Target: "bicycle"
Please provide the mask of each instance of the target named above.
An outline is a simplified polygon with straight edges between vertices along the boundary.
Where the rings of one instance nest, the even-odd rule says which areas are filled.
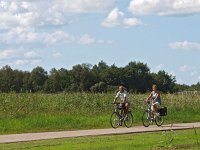
[[[142,120],[143,125],[146,127],[148,127],[151,123],[152,125],[154,121],[155,122],[157,126],[161,126],[163,124],[164,120],[165,113],[163,114],[162,115],[159,111],[158,113],[153,112],[152,108],[151,110],[152,103],[146,103],[146,109],[143,113]]]
[[[117,129],[120,125],[121,127],[124,121],[125,126],[128,128],[132,127],[133,123],[133,116],[130,110],[129,110],[127,114],[125,114],[125,106],[123,106],[119,103],[112,103],[115,105],[113,113],[111,114],[110,121],[111,126],[116,129],[116,127]]]

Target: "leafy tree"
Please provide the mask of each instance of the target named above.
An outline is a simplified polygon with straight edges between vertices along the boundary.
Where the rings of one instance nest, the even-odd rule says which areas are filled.
[[[126,86],[127,84],[127,88],[133,90],[131,91],[140,92],[146,92],[151,83],[151,80],[150,71],[147,65],[139,62],[130,62],[124,69],[125,78],[126,80],[124,82]]]
[[[179,92],[183,91],[190,90],[190,86],[189,86],[185,84],[175,84],[175,85],[172,90],[174,91],[172,92]]]
[[[191,87],[189,89],[191,90],[200,91],[200,82],[199,82],[196,84],[191,85]]]
[[[66,91],[70,90],[70,87],[72,83],[71,82],[70,78],[71,74],[70,73],[67,69],[62,68],[59,70],[58,71],[60,78],[60,87],[62,91],[66,90]]]
[[[14,76],[13,71],[10,66],[6,65],[7,66],[2,67],[2,69],[0,69],[0,78],[1,76],[0,81],[0,90],[3,92],[8,92],[12,91],[13,85]]]
[[[48,77],[47,75],[47,71],[46,71],[41,67],[37,66],[39,67],[34,68],[31,73],[30,77],[30,81],[32,86],[32,91],[34,92],[38,91],[42,91],[43,89],[44,84]]]
[[[156,74],[151,74],[153,75],[154,83],[158,85],[159,90],[161,90],[163,92],[173,92],[173,89],[175,85],[176,80],[174,76],[170,75],[164,71],[160,71]]]
[[[53,68],[48,74],[43,68],[39,66],[35,68],[30,72],[26,71],[14,70],[9,66],[5,66],[0,69],[0,92],[8,92],[12,91],[19,92],[39,92],[44,91],[48,93],[58,92],[65,91],[70,91],[75,92],[79,91],[90,92],[88,91],[96,92],[100,92],[115,91],[120,84],[124,84],[127,89],[132,92],[146,92],[150,90],[153,83],[157,84],[159,88],[162,92],[175,92],[187,89],[194,90],[200,90],[200,83],[191,86],[183,85],[176,84],[175,76],[170,75],[164,71],[160,71],[157,73],[150,73],[150,69],[146,64],[139,62],[132,62],[128,63],[125,67],[118,67],[114,64],[110,66],[105,63],[106,62],[101,61],[96,65],[92,66],[91,64],[81,64],[75,65],[70,71],[64,68],[58,69]]]
[[[95,83],[93,74],[92,73],[90,67],[90,65],[82,64],[83,65],[78,65],[74,66],[70,73],[71,73],[71,82],[73,83],[72,86],[72,90],[75,91],[90,91],[90,87]]]
[[[107,91],[107,86],[104,82],[101,82],[97,83],[90,88],[91,91],[94,92],[98,92],[102,93]]]
[[[22,86],[23,88],[23,84],[24,72],[16,70],[14,70],[13,73],[14,79],[13,80],[12,87],[12,91],[21,92],[23,91]]]
[[[22,83],[23,81],[22,87],[22,91],[25,92],[31,92],[32,88],[33,90],[30,78],[31,74],[30,72],[26,71],[24,73],[23,71],[23,76]]]
[[[60,81],[61,79],[58,71],[54,68],[50,71],[50,73],[49,78],[45,81],[44,88],[45,91],[48,92],[52,93],[61,91],[61,86]]]

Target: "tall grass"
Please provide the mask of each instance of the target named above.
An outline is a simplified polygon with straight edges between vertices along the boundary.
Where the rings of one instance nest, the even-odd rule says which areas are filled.
[[[7,94],[1,93],[0,96],[0,134],[13,133],[42,131],[63,130],[87,129],[94,128],[105,128],[110,127],[109,122],[109,118],[111,113],[113,109],[112,102],[115,95],[111,93],[103,94],[79,93],[70,93],[48,94],[44,94],[38,93],[34,94],[22,93],[17,94],[15,93],[11,93]],[[200,95],[184,95],[166,94],[162,94],[162,105],[167,106],[168,108],[168,115],[165,121],[166,123],[187,122],[199,121],[200,115]],[[131,103],[131,107],[133,114],[134,120],[134,124],[141,124],[141,117],[142,113],[145,108],[144,101],[149,94],[130,94],[129,97]]]

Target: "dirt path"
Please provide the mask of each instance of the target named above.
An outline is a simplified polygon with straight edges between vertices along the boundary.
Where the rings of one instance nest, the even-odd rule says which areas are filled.
[[[90,136],[106,135],[123,134],[139,133],[146,132],[153,132],[167,130],[173,129],[174,130],[179,130],[190,129],[194,127],[196,128],[200,128],[200,122],[196,122],[198,123],[190,123],[176,124],[170,125],[172,124],[166,125],[161,126],[163,127],[158,127],[154,125],[150,126],[151,127],[146,128],[142,126],[137,126],[130,128],[124,128],[126,127],[115,129],[101,129],[89,130],[69,131],[52,132],[34,133],[17,134],[5,135],[0,135],[0,143],[7,143],[22,142],[38,140],[56,139],[63,138],[77,137]]]

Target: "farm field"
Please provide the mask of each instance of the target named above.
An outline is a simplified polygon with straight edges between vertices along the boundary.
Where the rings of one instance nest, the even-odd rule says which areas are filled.
[[[15,150],[16,149],[20,149],[41,150],[75,150],[79,149],[84,150],[92,149],[97,150],[103,149],[108,150],[135,150],[133,149],[140,150],[176,150],[174,149],[183,150],[193,150],[198,149],[200,145],[198,140],[200,137],[200,129],[192,129],[190,130],[172,131],[168,131],[149,133],[140,133],[134,134],[103,136],[87,137],[71,138],[52,140],[35,141],[31,142],[27,142],[8,144],[0,144],[0,149],[6,150],[11,149]]]
[[[22,133],[29,132],[37,132],[52,131],[69,130],[88,129],[105,128],[109,128],[111,127],[109,123],[110,115],[113,110],[113,105],[111,104],[116,93],[93,94],[91,93],[67,93],[51,94],[47,94],[35,93],[37,94],[19,93],[21,94],[13,93],[5,94],[1,93],[0,98],[0,114],[1,118],[0,125],[0,134]],[[196,94],[188,95],[162,94],[162,105],[168,107],[168,115],[165,119],[165,123],[177,123],[194,122],[198,122],[200,117],[200,95]],[[133,113],[134,121],[134,125],[142,125],[141,121],[142,113],[145,108],[144,100],[149,94],[130,94],[129,97],[131,104],[131,109]]]

